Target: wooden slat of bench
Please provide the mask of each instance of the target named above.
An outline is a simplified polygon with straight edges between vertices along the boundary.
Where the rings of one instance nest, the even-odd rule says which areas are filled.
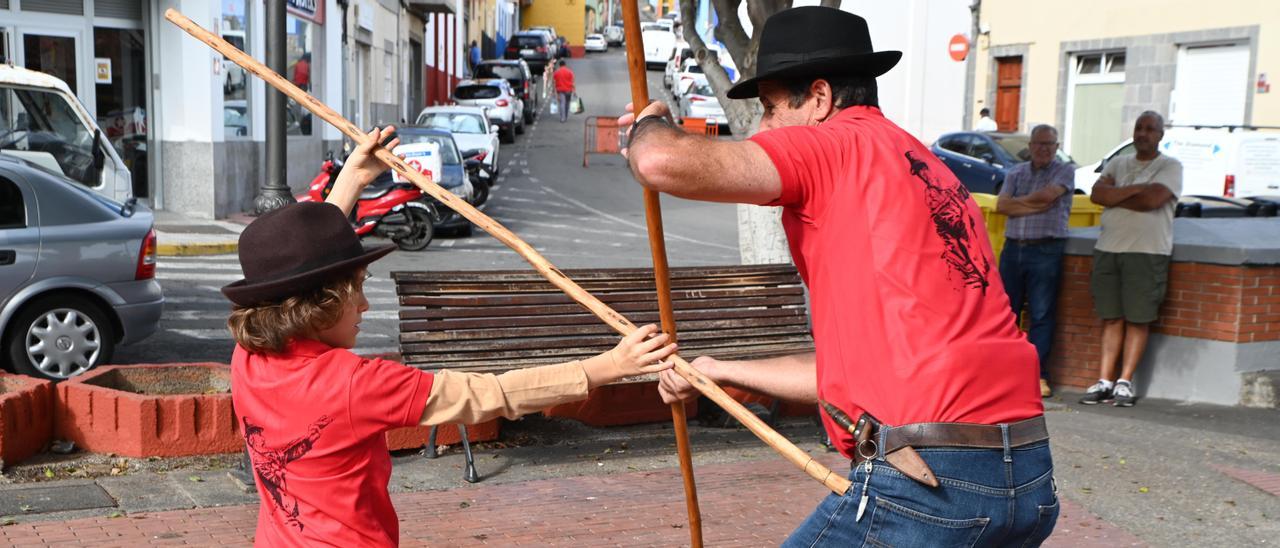
[[[481,295],[495,293],[501,294],[518,293],[547,293],[559,291],[554,286],[544,280],[532,280],[524,282],[506,282],[500,283],[466,282],[402,283],[397,286],[397,294],[402,296],[417,295],[436,295],[460,293]],[[682,289],[695,288],[703,289],[737,287],[782,286],[800,286],[800,281],[797,275],[776,275],[742,276],[715,278],[688,278],[671,280],[671,289]],[[628,290],[654,292],[655,285],[653,279],[587,281],[580,284],[582,288],[592,293]]]
[[[482,341],[564,336],[617,335],[610,327],[601,323],[573,325],[542,325],[531,327],[517,327],[501,324],[501,319],[494,319],[494,324],[481,329],[460,329],[421,331],[402,330],[400,342],[439,342],[477,340]],[[680,324],[680,340],[693,340],[687,334],[706,332],[734,333],[757,326],[762,327],[798,326],[807,329],[807,319],[799,316],[727,318],[686,321]]]
[[[425,331],[444,331],[488,328],[496,326],[511,327],[598,325],[602,330],[613,331],[592,314],[581,312],[577,314],[555,316],[542,314],[516,317],[496,315],[476,318],[458,319],[404,320],[400,326],[401,333],[413,333]],[[797,317],[807,321],[807,311],[801,307],[789,307],[785,308],[756,308],[700,310],[675,310],[675,317],[678,324],[695,321],[713,319],[792,317]],[[628,319],[637,324],[656,323],[661,320],[656,310],[628,314]]]
[[[610,331],[600,331],[590,332],[583,330],[576,332],[567,329],[558,331],[553,328],[537,328],[538,333],[519,336],[503,337],[487,333],[472,338],[473,333],[419,333],[401,335],[400,340],[404,349],[422,353],[439,353],[474,350],[518,348],[544,348],[571,347],[576,344],[584,345],[599,344],[613,345],[617,343],[618,336]],[[744,337],[798,334],[809,334],[808,326],[803,323],[792,323],[787,325],[763,325],[759,328],[740,327],[734,330],[714,329],[686,329],[679,332],[678,339],[682,346],[693,344],[697,341],[720,339],[740,339]]]
[[[465,371],[482,370],[489,372],[499,372],[521,367],[551,364],[588,358],[608,349],[603,347],[598,351],[592,351],[535,356],[520,353],[517,365],[511,359],[502,359],[492,356],[477,356],[475,360],[443,362],[426,355],[407,355],[404,363],[422,369],[433,370],[444,369]],[[809,352],[813,351],[812,341],[807,339],[802,341],[738,346],[699,350],[695,349],[681,349],[681,355],[690,359],[702,355],[710,355],[724,360],[765,358]]]
[[[503,308],[495,307],[480,307],[422,308],[402,309],[400,315],[402,320],[512,316],[546,316],[583,313],[586,309],[577,303],[558,305],[522,305]],[[718,299],[684,300],[673,302],[673,310],[678,311],[696,309],[720,309],[762,307],[804,306],[803,294],[768,297],[749,297]],[[612,308],[619,313],[646,312],[656,310],[658,305],[655,300],[648,302],[627,302],[611,304]]]
[[[396,283],[473,282],[492,282],[496,283],[544,280],[540,274],[527,270],[471,271],[429,272],[419,271],[395,271],[390,274]],[[675,279],[691,277],[702,277],[706,278],[739,276],[744,274],[779,273],[795,274],[795,267],[788,265],[731,265],[708,267],[674,267],[669,270],[670,278]],[[571,269],[561,271],[577,283],[593,280],[652,279],[652,270],[647,268],[621,268],[619,269]]]
[[[402,343],[403,354],[432,356],[439,362],[466,361],[481,355],[487,359],[518,359],[523,356],[562,355],[571,352],[587,351],[592,355],[607,351],[616,345],[618,338],[614,336],[598,337],[574,337],[555,339],[515,340],[485,345],[458,343]],[[743,336],[750,338],[736,338],[693,339],[681,334],[681,352],[704,352],[709,349],[789,342],[812,341],[807,331],[798,329],[786,331],[775,329],[757,330]]]
[[[502,294],[467,296],[401,296],[400,301],[402,306],[450,307],[469,307],[525,305],[544,305],[565,304],[574,302],[569,296],[562,293],[547,293],[545,294]],[[803,290],[800,286],[789,287],[673,290],[671,294],[672,301],[714,298],[738,298],[750,296],[766,296],[803,295]],[[606,303],[635,302],[656,302],[655,294],[650,291],[624,291],[618,292],[596,294],[597,298]]]

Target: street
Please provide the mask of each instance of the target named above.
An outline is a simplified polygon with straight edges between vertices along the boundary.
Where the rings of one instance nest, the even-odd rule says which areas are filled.
[[[515,232],[560,268],[631,267],[651,265],[641,191],[619,155],[592,155],[589,168],[582,168],[583,125],[587,116],[615,116],[621,112],[630,91],[622,49],[615,48],[608,52],[570,61],[587,111],[563,124],[545,110],[525,134],[500,148],[501,175],[484,212]],[[167,300],[159,332],[138,344],[119,348],[114,361],[120,364],[205,361],[228,362],[234,346],[225,326],[229,305],[218,289],[242,277],[236,254],[187,257],[160,257],[157,270]],[[374,278],[364,284],[371,308],[364,316],[357,354],[397,353],[398,307],[390,275],[392,271],[514,269],[528,267],[520,256],[479,229],[467,237],[439,235],[425,251],[416,252],[397,251],[373,265]],[[663,195],[663,215],[669,261],[672,266],[739,264],[735,206],[687,201]],[[649,71],[650,97],[660,98],[661,71]],[[364,245],[386,244],[390,241],[369,238]]]

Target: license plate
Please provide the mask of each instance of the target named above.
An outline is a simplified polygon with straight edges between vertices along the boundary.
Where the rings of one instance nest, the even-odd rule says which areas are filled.
[[[532,55],[536,52],[532,49],[521,49],[520,52],[521,55]]]

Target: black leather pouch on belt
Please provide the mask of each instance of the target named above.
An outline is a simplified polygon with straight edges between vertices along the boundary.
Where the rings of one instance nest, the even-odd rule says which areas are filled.
[[[855,424],[845,412],[824,401],[820,401],[821,406],[836,423],[851,433],[854,438],[854,464],[876,456],[878,443],[875,435],[881,428],[881,423],[868,413],[863,412]],[[936,487],[940,484],[927,464],[911,446],[903,446],[885,454],[885,461],[903,474],[918,482],[931,487]]]

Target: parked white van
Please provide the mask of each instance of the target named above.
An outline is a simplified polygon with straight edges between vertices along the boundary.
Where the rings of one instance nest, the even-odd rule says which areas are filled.
[[[94,120],[62,80],[47,74],[0,63],[0,154],[17,157],[69,178],[113,200],[124,202],[132,196],[132,180],[131,173]]]
[[[1194,195],[1240,197],[1280,195],[1280,131],[1245,128],[1203,128],[1175,126],[1167,129],[1160,145],[1161,152],[1179,160],[1183,166],[1183,196]],[[1132,140],[1127,140],[1094,164],[1082,167],[1076,171],[1075,184],[1078,191],[1089,193],[1094,183],[1099,177],[1106,162],[1117,155],[1134,153]]]
[[[642,39],[644,50],[645,63],[648,68],[663,67],[671,59],[675,52],[676,38],[672,32],[656,24],[648,23],[642,27]]]

